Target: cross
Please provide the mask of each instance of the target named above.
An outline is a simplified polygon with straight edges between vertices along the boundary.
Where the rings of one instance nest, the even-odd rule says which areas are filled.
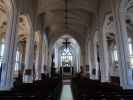
[[[66,37],[66,41],[62,43],[66,46],[66,50],[67,48],[69,43],[70,45],[71,41],[70,43]]]

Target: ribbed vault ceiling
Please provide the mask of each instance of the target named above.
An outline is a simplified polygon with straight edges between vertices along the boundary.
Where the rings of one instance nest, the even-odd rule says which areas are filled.
[[[88,30],[90,30],[92,25],[92,20],[96,13],[97,12],[98,0],[39,0],[38,7],[39,7],[38,12],[38,14],[40,14],[44,13],[45,20],[44,21],[44,25],[49,28],[49,36],[59,36],[65,34],[76,35],[80,37],[80,38],[84,37]]]

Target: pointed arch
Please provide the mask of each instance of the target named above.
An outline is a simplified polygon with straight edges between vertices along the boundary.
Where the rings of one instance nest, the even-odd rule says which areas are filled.
[[[63,49],[64,51],[65,49],[64,54],[66,50],[64,44],[63,46],[63,41],[65,41],[65,39],[69,39],[68,40],[70,43],[68,52],[70,50],[71,51],[72,49],[72,54],[73,56],[68,58],[72,59],[71,58],[73,59],[72,65],[74,65],[74,69],[73,69],[75,73],[81,72],[80,71],[80,65],[81,61],[80,54],[81,56],[80,47],[78,43],[72,36],[66,34],[62,36],[56,39],[56,40],[50,49],[50,55],[49,56],[51,56],[53,54],[54,54],[54,58],[57,58],[55,59],[56,63],[55,61],[55,67],[59,70],[60,70],[60,66],[61,67],[63,63],[62,62],[64,58],[62,58],[63,56],[61,52],[63,52]],[[51,60],[49,60],[51,63],[52,58]],[[50,57],[48,57],[50,58],[52,57]]]

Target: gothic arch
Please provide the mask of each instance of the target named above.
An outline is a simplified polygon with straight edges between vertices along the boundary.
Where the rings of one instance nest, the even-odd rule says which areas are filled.
[[[71,46],[70,44],[71,48],[73,48],[74,52],[74,55],[77,56],[76,59],[76,65],[75,72],[80,72],[80,67],[81,61],[82,61],[80,57],[81,53],[80,47],[78,43],[72,36],[68,35],[64,35],[60,37],[59,37],[50,49],[50,53],[49,57],[51,55],[55,47],[56,48],[62,48],[63,46],[62,42],[67,38],[70,43],[71,41]],[[60,50],[59,49],[59,51],[60,51]],[[76,51],[75,52],[75,50],[76,50]]]
[[[49,47],[52,48],[54,43],[61,37],[66,35],[71,37],[75,39],[81,48],[83,40],[82,42],[81,39],[79,36],[69,33],[58,33],[60,34],[56,33],[55,35],[51,35],[55,38],[49,39]]]

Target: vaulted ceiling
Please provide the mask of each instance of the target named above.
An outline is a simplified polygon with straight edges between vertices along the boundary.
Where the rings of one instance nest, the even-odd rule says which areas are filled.
[[[48,29],[49,31],[49,37],[57,37],[65,34],[69,34],[73,36],[78,37],[81,39],[84,39],[85,36],[89,29],[90,30],[91,30],[93,21],[92,21],[97,11],[98,3],[99,0],[39,0],[38,5],[38,15],[40,14],[44,14],[43,19],[44,17],[43,24],[44,22],[44,27]]]

